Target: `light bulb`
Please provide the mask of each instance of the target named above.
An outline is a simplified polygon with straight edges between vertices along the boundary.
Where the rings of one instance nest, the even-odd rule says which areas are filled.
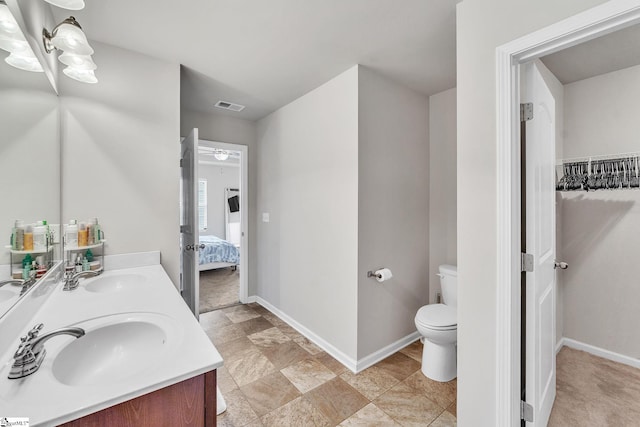
[[[84,70],[76,69],[69,67],[63,69],[64,74],[73,79],[81,82],[94,84],[98,82],[97,78],[93,70]]]
[[[66,9],[71,10],[82,10],[85,6],[84,0],[44,0],[47,2],[55,6]]]

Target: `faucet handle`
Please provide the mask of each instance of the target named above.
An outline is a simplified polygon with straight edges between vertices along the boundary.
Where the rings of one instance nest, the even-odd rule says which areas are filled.
[[[21,338],[22,341],[29,341],[37,337],[39,333],[43,328],[44,327],[43,323],[38,323],[40,324],[35,325],[27,334],[26,336]]]

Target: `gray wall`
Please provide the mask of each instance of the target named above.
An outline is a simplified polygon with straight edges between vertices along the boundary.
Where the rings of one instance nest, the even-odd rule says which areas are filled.
[[[457,8],[457,33],[458,179],[458,274],[459,295],[458,318],[458,425],[463,426],[495,426],[496,372],[495,368],[496,346],[497,233],[496,116],[495,90],[496,86],[495,51],[498,46],[603,2],[602,0],[584,0],[517,2],[509,0],[462,1]]]
[[[427,184],[429,177],[429,113],[427,97],[398,84],[360,65],[358,95],[359,138],[358,151],[358,330],[358,359],[362,358],[414,332],[415,328],[414,318],[417,310],[428,301],[429,188]],[[388,266],[393,273],[393,279],[382,283],[366,277],[366,271]]]
[[[226,207],[225,188],[239,188],[240,182],[240,167],[236,166],[224,166],[199,163],[198,170],[200,179],[207,179],[207,230],[199,232],[202,235],[214,235],[225,240],[225,211]]]
[[[258,247],[258,283],[257,294],[325,340],[349,358],[356,359],[357,342],[358,218],[358,70],[356,66],[266,117],[258,122],[257,189],[257,214],[270,213],[270,223],[258,222],[256,238]]]
[[[634,358],[640,358],[640,330],[637,326],[640,309],[640,288],[637,281],[640,276],[640,264],[637,260],[638,238],[640,231],[640,190],[599,190],[594,192],[563,192],[562,211],[563,228],[561,238],[563,258],[571,266],[564,273],[564,336],[585,343]],[[565,153],[567,157],[606,155],[639,151],[638,139],[640,128],[638,99],[640,95],[640,65],[565,85]]]
[[[63,220],[98,217],[108,240],[106,253],[110,255],[143,251],[161,250],[163,266],[174,283],[179,284],[179,206],[178,202],[179,174],[179,66],[130,51],[92,41],[95,52],[94,58],[99,67],[96,74],[100,82],[95,85],[83,84],[65,77],[60,80],[60,98],[62,137],[62,204]]]
[[[257,243],[256,225],[258,218],[256,207],[257,179],[256,171],[257,159],[257,149],[256,122],[213,113],[198,112],[181,109],[180,116],[180,123],[181,135],[188,135],[191,129],[198,128],[200,138],[205,140],[244,145],[248,147],[248,201],[249,205],[247,230],[249,239],[248,292],[249,297],[257,294]]]
[[[439,265],[446,264],[457,265],[457,229],[456,216],[457,196],[456,155],[457,151],[456,126],[456,89],[454,88],[429,97],[429,232],[429,302],[436,303],[436,293],[441,291],[440,279],[436,276]]]

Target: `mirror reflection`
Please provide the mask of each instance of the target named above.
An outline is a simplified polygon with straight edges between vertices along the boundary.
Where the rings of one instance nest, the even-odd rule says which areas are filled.
[[[58,99],[44,73],[19,69],[9,65],[13,61],[7,60],[12,54],[0,48],[0,172],[0,195],[2,202],[0,212],[0,283],[6,283],[0,287],[0,317],[23,295],[24,279],[37,284],[37,278],[42,277],[53,262],[61,259],[60,237],[60,139]]]

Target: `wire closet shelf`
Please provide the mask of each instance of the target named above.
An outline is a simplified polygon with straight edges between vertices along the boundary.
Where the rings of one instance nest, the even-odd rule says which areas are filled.
[[[556,191],[591,191],[601,189],[607,189],[611,190],[640,188],[640,152],[611,155],[566,159],[556,165]]]

